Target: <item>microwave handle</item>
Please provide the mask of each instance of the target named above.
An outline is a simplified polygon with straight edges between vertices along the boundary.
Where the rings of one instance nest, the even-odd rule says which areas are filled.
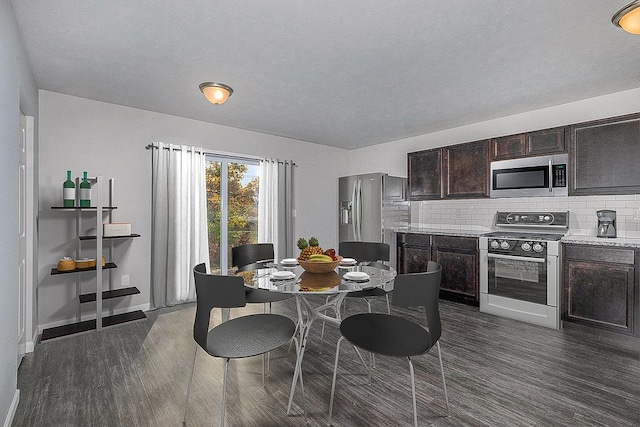
[[[549,178],[549,192],[552,193],[553,191],[553,166],[552,160],[549,160],[549,166],[548,170]]]

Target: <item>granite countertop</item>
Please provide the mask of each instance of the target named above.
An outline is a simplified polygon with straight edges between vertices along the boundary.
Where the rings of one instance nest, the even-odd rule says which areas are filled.
[[[610,246],[619,247],[640,248],[640,237],[629,237],[607,238],[599,238],[594,236],[580,235],[569,235],[561,238],[561,243],[566,244],[582,244],[587,245]]]
[[[636,237],[600,238],[594,236],[580,235],[567,235],[561,239],[561,243],[568,244],[575,244],[594,245],[619,247],[640,248],[640,237]],[[480,237],[484,234],[492,230],[481,229],[483,230],[468,228],[470,229],[460,228],[435,228],[410,226],[397,228],[393,231],[400,233],[409,233],[452,236],[457,237],[468,237],[475,238]]]
[[[421,234],[442,235],[460,237],[467,237],[476,238],[481,236],[490,230],[484,230],[459,228],[455,229],[436,228],[420,227],[410,226],[408,227],[396,228],[395,231],[397,232],[410,233]]]

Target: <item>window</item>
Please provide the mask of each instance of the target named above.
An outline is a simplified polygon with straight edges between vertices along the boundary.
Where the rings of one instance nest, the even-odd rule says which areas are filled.
[[[259,162],[256,160],[208,155],[206,164],[207,204],[210,268],[213,274],[228,272],[231,267],[231,247],[251,243],[258,243],[258,200],[259,178]]]

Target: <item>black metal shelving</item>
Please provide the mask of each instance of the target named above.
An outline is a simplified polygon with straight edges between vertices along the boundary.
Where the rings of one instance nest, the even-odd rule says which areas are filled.
[[[102,290],[102,271],[118,268],[114,262],[108,262],[103,265],[99,265],[89,268],[60,271],[53,267],[50,274],[55,275],[89,272],[97,273],[96,284],[96,292],[77,295],[81,304],[94,302],[96,306],[95,319],[81,320],[80,308],[77,316],[78,322],[60,326],[44,329],[41,336],[42,341],[94,330],[127,322],[145,319],[146,315],[140,310],[107,316],[103,316],[102,309],[102,301],[140,294],[140,290],[136,287],[114,288],[113,277],[109,274],[110,290]],[[86,207],[74,207],[52,206],[52,210],[74,212],[76,219],[76,229],[78,246],[76,256],[80,256],[81,248],[80,241],[95,241],[97,255],[96,259],[100,257],[102,250],[101,242],[110,241],[109,258],[113,255],[113,241],[140,237],[140,234],[134,234],[115,236],[102,236],[102,229],[103,216],[99,214],[95,218],[98,235],[79,235],[81,216],[83,212],[109,213],[109,222],[113,222],[113,210],[117,209],[113,204],[113,195],[114,189],[113,178],[109,182],[109,206],[102,206],[99,199],[96,206]],[[92,178],[92,184],[100,185],[102,177]],[[80,279],[76,278],[78,289],[80,289]],[[99,187],[97,191],[99,195]]]

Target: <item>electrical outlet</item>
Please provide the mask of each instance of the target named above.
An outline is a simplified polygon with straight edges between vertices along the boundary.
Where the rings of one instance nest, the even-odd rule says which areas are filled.
[[[130,282],[129,281],[129,275],[122,275],[121,278],[121,286],[124,287],[128,287]]]
[[[632,215],[633,222],[640,222],[640,208],[635,208],[633,212],[633,217]]]

